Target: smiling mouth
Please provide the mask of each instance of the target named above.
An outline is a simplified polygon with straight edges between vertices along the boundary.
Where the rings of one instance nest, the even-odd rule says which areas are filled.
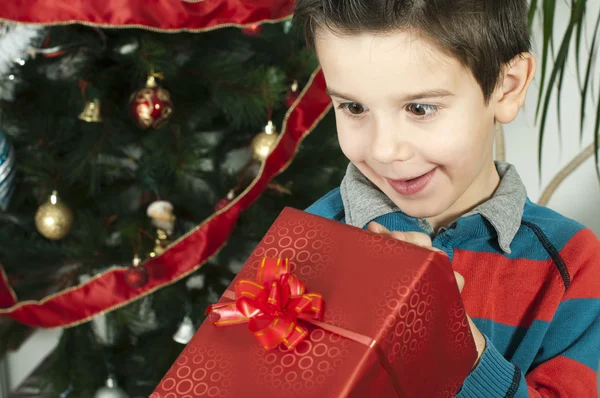
[[[414,195],[420,192],[425,189],[433,177],[437,168],[435,168],[422,175],[415,177],[407,179],[397,180],[385,179],[388,183],[394,190],[402,195],[409,196]]]

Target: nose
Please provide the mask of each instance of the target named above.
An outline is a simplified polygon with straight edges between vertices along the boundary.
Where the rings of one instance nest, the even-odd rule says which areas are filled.
[[[405,161],[411,159],[414,155],[414,149],[412,144],[402,136],[398,128],[378,126],[372,136],[371,145],[371,157],[377,162],[387,164],[397,161]]]

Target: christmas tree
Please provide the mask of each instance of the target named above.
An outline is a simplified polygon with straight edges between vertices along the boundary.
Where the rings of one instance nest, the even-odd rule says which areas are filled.
[[[332,114],[325,116],[302,142],[291,164],[269,184],[258,200],[239,215],[225,245],[196,271],[135,298],[136,292],[174,264],[159,264],[166,252],[216,213],[230,206],[256,178],[299,95],[318,67],[314,55],[304,48],[304,41],[288,19],[278,23],[258,25],[244,29],[229,27],[197,33],[165,33],[144,29],[103,29],[78,25],[32,28],[4,24],[0,52],[5,54],[0,69],[0,263],[19,301],[36,300],[58,294],[119,267],[126,267],[127,289],[112,286],[86,298],[101,301],[113,294],[128,296],[124,306],[114,305],[105,313],[66,324],[60,343],[50,357],[42,388],[55,396],[93,397],[97,392],[122,396],[116,387],[100,388],[115,381],[129,397],[148,396],[174,361],[204,316],[205,308],[219,297],[284,206],[302,209],[340,183],[346,163],[337,145]],[[145,270],[143,263],[155,259],[154,273]],[[67,303],[74,308],[88,306],[87,300]],[[219,239],[222,234],[207,233],[203,240]],[[26,334],[25,325],[13,328],[14,333]]]

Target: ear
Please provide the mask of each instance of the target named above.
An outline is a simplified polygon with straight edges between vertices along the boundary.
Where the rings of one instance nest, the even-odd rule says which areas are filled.
[[[502,83],[496,90],[495,94],[496,104],[495,119],[504,124],[509,123],[514,120],[525,101],[528,89],[536,71],[536,59],[531,53],[522,53],[513,58],[506,66],[503,70]]]

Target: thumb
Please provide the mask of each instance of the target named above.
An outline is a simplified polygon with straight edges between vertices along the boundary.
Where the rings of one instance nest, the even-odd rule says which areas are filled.
[[[462,292],[465,282],[464,277],[460,274],[458,272],[454,271],[454,275],[456,279],[459,290],[459,292]]]

